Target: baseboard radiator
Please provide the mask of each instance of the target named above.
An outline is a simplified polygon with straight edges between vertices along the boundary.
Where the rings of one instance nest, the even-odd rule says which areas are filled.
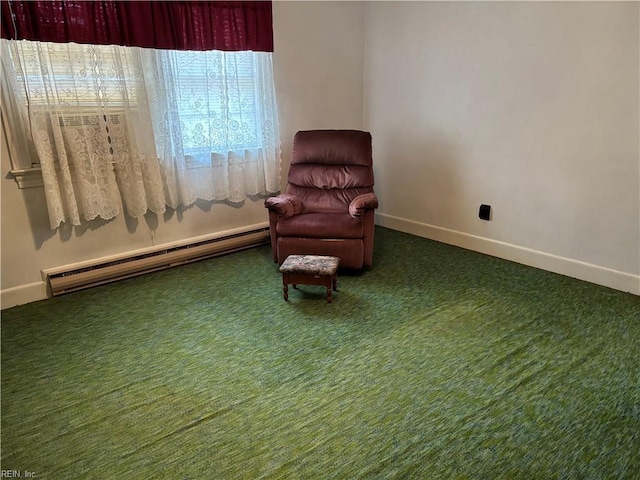
[[[55,296],[155,271],[263,245],[269,242],[269,227],[223,236],[186,244],[182,244],[117,258],[111,258],[107,261],[98,261],[93,264],[85,264],[46,270],[42,272],[50,296]]]

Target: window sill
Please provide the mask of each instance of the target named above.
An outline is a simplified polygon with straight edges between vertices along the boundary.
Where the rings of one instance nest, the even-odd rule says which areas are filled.
[[[13,177],[18,185],[18,188],[21,189],[39,187],[43,187],[43,181],[41,169],[40,167],[32,167],[34,168],[17,169],[13,169],[9,172]]]

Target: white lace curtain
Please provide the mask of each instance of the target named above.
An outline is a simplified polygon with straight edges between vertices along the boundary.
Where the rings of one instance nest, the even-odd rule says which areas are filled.
[[[41,167],[51,227],[56,228],[65,220],[79,226],[82,217],[110,219],[119,214],[123,205],[129,215],[137,217],[149,211],[162,214],[167,207],[188,206],[198,199],[240,202],[248,196],[265,195],[279,191],[280,149],[278,122],[270,52],[176,51],[121,47],[2,40],[3,84],[3,114],[11,116],[4,124],[33,144]]]

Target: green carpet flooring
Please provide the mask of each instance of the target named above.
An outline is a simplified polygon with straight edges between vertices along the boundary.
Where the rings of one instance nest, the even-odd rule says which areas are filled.
[[[38,479],[331,479],[640,479],[640,297],[377,227],[374,266],[362,273],[341,274],[333,304],[326,304],[323,287],[305,286],[290,291],[290,302],[282,300],[281,278],[266,246],[2,311],[1,328],[2,469],[35,472]]]

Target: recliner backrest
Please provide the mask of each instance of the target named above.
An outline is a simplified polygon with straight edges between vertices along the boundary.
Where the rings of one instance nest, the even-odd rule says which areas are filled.
[[[287,193],[295,195],[302,200],[304,212],[346,213],[353,198],[363,193],[373,192],[374,179],[372,164],[372,149],[370,133],[356,130],[312,130],[298,132],[294,137],[292,158],[288,176]]]

